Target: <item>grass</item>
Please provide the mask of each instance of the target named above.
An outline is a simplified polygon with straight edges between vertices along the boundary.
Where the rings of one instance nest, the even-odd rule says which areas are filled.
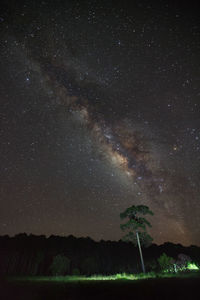
[[[46,276],[22,277],[16,277],[8,278],[0,289],[0,298],[6,300],[12,299],[17,300],[91,300],[107,300],[142,299],[154,300],[159,299],[165,300],[178,299],[200,299],[194,295],[199,295],[200,277],[200,272],[190,272],[177,274],[157,273],[150,273],[142,274],[117,274],[108,276],[94,275],[89,277],[83,276],[58,276],[50,277]]]
[[[127,280],[140,280],[158,278],[187,278],[200,277],[200,272],[198,271],[189,271],[191,272],[186,272],[170,273],[166,272],[162,273],[151,272],[147,273],[133,274],[121,273],[110,275],[104,275],[80,276],[75,275],[73,276],[36,276],[16,277],[12,277],[8,278],[9,281],[13,281],[40,282],[69,282],[90,281],[106,281]]]

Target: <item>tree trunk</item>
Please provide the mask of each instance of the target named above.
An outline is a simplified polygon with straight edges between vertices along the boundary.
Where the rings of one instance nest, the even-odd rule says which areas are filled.
[[[137,240],[138,245],[140,254],[141,262],[143,273],[145,273],[145,269],[143,257],[141,248],[139,236],[138,232],[136,232]]]

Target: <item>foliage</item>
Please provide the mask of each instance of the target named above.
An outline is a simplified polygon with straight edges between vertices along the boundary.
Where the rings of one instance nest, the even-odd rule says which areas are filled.
[[[175,271],[176,272],[182,272],[194,270],[199,270],[198,265],[193,262],[192,261],[191,257],[187,255],[183,254],[179,254],[178,256],[178,260],[176,261],[174,265]]]
[[[180,254],[178,255],[178,259],[175,263],[175,269],[176,273],[178,271],[183,271],[183,270],[187,269],[188,263],[191,262],[191,258],[188,256],[184,254]]]
[[[172,259],[174,258],[169,257],[164,253],[159,257],[158,262],[162,271],[167,272],[179,273],[182,272],[188,272],[191,270],[199,270],[198,266],[196,265],[188,255],[183,254],[179,254],[177,260]]]
[[[144,215],[148,214],[153,216],[153,212],[146,206],[142,205],[135,206],[133,205],[120,214],[120,217],[123,221],[123,219],[128,218],[128,221],[125,223],[120,225],[120,226],[123,231],[126,230],[130,230],[127,235],[124,236],[123,240],[126,241],[131,241],[135,246],[137,243],[136,232],[138,232],[141,244],[145,246],[149,246],[153,240],[151,236],[146,232],[147,228],[148,227],[146,226],[151,227],[151,225],[145,218],[140,216],[141,214]]]
[[[52,263],[50,267],[51,274],[54,275],[58,276],[59,275],[64,275],[68,273],[69,273],[70,265],[70,260],[65,256],[60,254],[56,256],[55,256]]]
[[[199,267],[194,263],[188,263],[187,268],[189,270],[199,270]]]
[[[61,253],[69,258],[72,266],[67,274],[71,275],[74,268],[79,268],[81,275],[87,275],[83,272],[88,268],[82,268],[84,260],[91,256],[95,262],[94,274],[100,274],[104,275],[122,273],[131,273],[138,274],[140,271],[140,265],[138,261],[138,248],[131,243],[126,243],[121,240],[117,242],[115,241],[103,241],[96,242],[89,238],[76,238],[72,236],[65,237],[53,236],[48,237],[22,234],[12,237],[4,236],[0,238],[0,276],[48,276],[52,275],[50,267],[55,256]],[[194,246],[185,247],[179,244],[166,243],[160,246],[153,244],[149,247],[143,249],[143,254],[145,258],[146,271],[156,270],[160,269],[158,264],[152,267],[151,264],[152,260],[155,260],[164,253],[179,260],[179,254],[184,253],[191,258],[191,262],[200,268],[200,247]],[[179,275],[179,269],[177,273],[169,275]],[[194,268],[191,264],[187,269]],[[164,274],[167,275],[166,271]]]
[[[160,266],[160,268],[162,271],[166,271],[169,272],[173,270],[174,260],[173,258],[168,256],[164,253],[158,258],[158,262]]]

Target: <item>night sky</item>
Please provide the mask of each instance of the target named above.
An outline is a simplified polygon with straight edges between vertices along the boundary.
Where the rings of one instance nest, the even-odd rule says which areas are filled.
[[[89,236],[96,240],[119,240],[122,236],[119,214],[129,206],[142,204],[148,205],[155,215],[149,219],[153,226],[150,232],[156,243],[173,242],[185,245],[195,244],[200,245],[200,63],[200,39],[199,10],[195,2],[173,1],[83,1],[13,1],[3,0],[1,4],[0,15],[1,58],[0,64],[0,234],[12,235],[22,232],[35,234]]]

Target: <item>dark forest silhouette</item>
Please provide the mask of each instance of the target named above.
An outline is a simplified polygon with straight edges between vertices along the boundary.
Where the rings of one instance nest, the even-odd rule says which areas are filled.
[[[71,235],[67,237],[53,236],[48,237],[22,233],[14,237],[4,236],[0,236],[0,276],[11,275],[29,276],[34,275],[71,275],[112,274],[125,272],[128,273],[140,273],[141,269],[138,248],[131,243],[120,241],[102,241],[97,242],[88,237],[86,238],[77,238]],[[153,244],[143,250],[147,271],[156,271],[159,267],[157,259],[164,253],[176,259],[180,253],[187,255],[198,265],[200,265],[200,247],[194,246],[185,247],[179,244],[166,243],[162,245]],[[54,271],[56,260],[61,267],[61,271]]]

